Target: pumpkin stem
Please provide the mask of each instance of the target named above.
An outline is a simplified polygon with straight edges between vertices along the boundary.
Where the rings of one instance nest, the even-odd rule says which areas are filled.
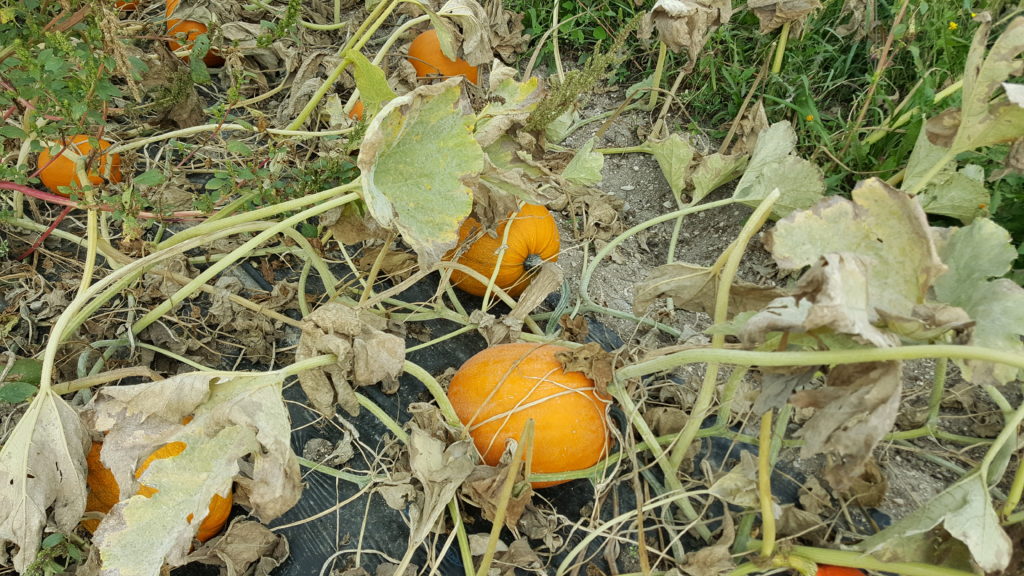
[[[524,261],[524,268],[529,271],[542,265],[544,261],[538,254],[530,254]]]

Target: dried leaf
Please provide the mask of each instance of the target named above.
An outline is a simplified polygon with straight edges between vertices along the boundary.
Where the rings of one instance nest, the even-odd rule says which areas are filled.
[[[681,431],[689,418],[688,413],[679,408],[668,406],[657,406],[646,410],[643,415],[645,421],[651,429],[658,436],[663,436],[671,434],[675,434]]]
[[[865,462],[863,473],[850,479],[849,486],[839,491],[840,496],[866,508],[879,506],[883,501],[888,490],[888,484],[887,479],[875,460],[871,458]]]
[[[947,148],[954,154],[1002,142],[1008,142],[1024,136],[1024,107],[1012,101],[993,101],[996,92],[1008,78],[1024,74],[1024,67],[1018,57],[1024,50],[1024,17],[1017,17],[1009,23],[993,44],[986,58],[985,51],[992,26],[991,15],[983,11],[975,19],[979,24],[974,36],[964,71],[961,108],[948,110],[926,122],[925,129],[931,143]]]
[[[475,66],[490,63],[493,58],[493,52],[491,47],[490,22],[488,14],[480,4],[474,0],[450,0],[438,11],[438,15],[457,23],[461,31],[461,55],[470,64]],[[454,55],[445,54],[451,59],[455,61]]]
[[[839,18],[848,17],[847,21],[835,28],[835,33],[841,37],[848,36],[854,34],[852,41],[858,41],[866,35],[863,25],[867,8],[867,0],[845,0]]]
[[[635,286],[634,313],[643,313],[658,298],[671,298],[675,308],[699,312],[710,313],[714,311],[717,297],[718,277],[714,269],[681,262],[676,262],[657,267],[650,273],[649,277]],[[732,317],[741,312],[760,309],[785,293],[782,289],[764,287],[737,279],[730,288],[728,316]]]
[[[523,124],[545,94],[536,76],[520,82],[515,79],[516,70],[496,64],[489,77],[490,87],[487,103],[478,113],[474,136],[480,145],[486,148],[495,142],[513,126]]]
[[[417,495],[416,501],[410,505],[410,518],[412,522],[409,540],[409,547],[415,547],[424,541],[431,531],[462,483],[474,469],[473,455],[476,451],[471,440],[463,440],[448,445],[412,424],[409,442],[410,466],[413,474],[421,484],[423,492]]]
[[[306,318],[296,353],[297,361],[325,354],[336,354],[337,363],[300,373],[299,379],[303,389],[315,408],[328,417],[333,416],[335,402],[354,417],[360,409],[351,385],[366,386],[382,381],[386,383],[395,381],[402,372],[405,358],[405,344],[403,338],[383,332],[386,322],[370,311],[352,308],[340,302],[330,302],[317,309]]]
[[[231,523],[224,533],[206,543],[187,557],[187,562],[197,562],[222,568],[221,572],[222,576],[233,576],[247,574],[258,576],[267,575],[282,564],[289,556],[289,547],[287,539],[282,534],[276,534],[265,526],[255,521],[240,519]]]
[[[823,453],[834,453],[841,457],[826,472],[826,477],[831,485],[838,490],[849,489],[853,479],[862,474],[874,448],[895,423],[902,389],[902,370],[899,361],[837,365],[828,375],[825,388],[798,392],[792,396],[791,403],[798,408],[814,407],[818,410],[797,434],[805,440],[800,456],[806,458]]]
[[[490,24],[488,30],[490,34],[490,41],[494,52],[506,62],[514,62],[517,55],[525,51],[531,36],[524,34],[524,27],[523,22],[524,14],[505,9],[502,0],[488,0],[484,5]]]
[[[818,369],[817,367],[795,367],[769,368],[761,367],[762,375],[761,390],[756,399],[752,408],[755,413],[760,415],[769,410],[781,408],[785,405],[796,388],[805,386],[811,381]]]
[[[7,547],[12,544],[19,548],[13,557],[13,568],[21,574],[34,561],[42,539],[43,528],[51,521],[61,532],[70,533],[78,523],[86,507],[86,454],[89,444],[89,435],[74,409],[47,387],[37,395],[0,448],[0,564],[7,564]],[[52,509],[53,517],[50,521],[47,511]]]
[[[757,477],[758,464],[755,455],[749,451],[741,451],[740,456],[740,463],[722,477],[716,480],[709,490],[711,494],[724,501],[743,508],[758,509],[759,505]]]
[[[556,357],[562,365],[564,372],[581,372],[593,381],[597,392],[608,397],[607,386],[613,380],[615,357],[607,352],[596,342],[590,342],[578,348],[572,349],[567,352],[556,352]]]
[[[711,545],[706,546],[686,555],[684,563],[679,566],[680,571],[690,576],[724,576],[731,573],[735,569],[736,565],[732,557],[731,547],[734,541],[735,535],[732,517],[728,510],[724,513],[722,534],[718,541]],[[742,452],[745,457],[748,453]]]
[[[504,462],[497,467],[493,467],[481,465],[476,467],[463,484],[463,496],[480,509],[484,518],[492,522],[497,516],[497,505],[500,500],[504,484],[511,470],[519,471],[519,476],[516,480],[505,513],[505,526],[515,534],[519,533],[517,526],[527,506],[531,503],[533,492],[531,484],[525,480],[522,473],[521,466],[513,466],[508,462]]]
[[[819,0],[749,0],[748,6],[760,20],[760,33],[766,33],[779,28],[786,23],[791,23],[790,36],[799,37],[802,24],[811,13],[821,7]]]
[[[649,16],[659,33],[659,37],[669,49],[677,53],[685,49],[689,57],[686,70],[692,70],[708,38],[718,27],[728,22],[732,13],[732,4],[727,0],[657,0],[652,8]]]
[[[483,152],[471,133],[472,117],[458,113],[461,78],[453,78],[438,84],[422,86],[409,93],[391,100],[370,122],[360,148],[358,163],[361,173],[364,198],[372,216],[384,227],[396,227],[406,241],[418,253],[421,267],[437,263],[457,242],[459,225],[471,213],[472,193],[463,180],[480,173],[483,168]],[[431,162],[416,161],[424,155],[423,142],[432,142]]]

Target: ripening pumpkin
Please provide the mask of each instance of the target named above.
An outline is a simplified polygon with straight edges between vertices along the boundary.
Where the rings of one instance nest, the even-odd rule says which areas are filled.
[[[364,105],[361,100],[357,100],[350,111],[349,111],[348,115],[352,120],[362,121],[364,116]]]
[[[87,158],[93,150],[89,135],[80,134],[71,137],[67,142],[67,150],[55,159],[51,153],[49,147],[42,149],[37,159],[37,167],[41,170],[38,175],[43,184],[52,192],[66,196],[66,192],[61,192],[59,188],[74,185],[82,186],[77,174],[74,161],[66,153],[70,151]],[[105,179],[111,182],[120,182],[123,178],[120,170],[121,158],[119,154],[108,155],[102,153],[97,160],[87,167],[87,175],[91,184],[98,185],[103,183]],[[110,147],[111,143],[102,139],[98,139],[99,145],[101,151]]]
[[[580,372],[565,372],[555,354],[569,349],[561,346],[526,343],[513,343],[489,347],[467,360],[454,375],[448,389],[448,397],[461,422],[465,425],[484,461],[491,466],[497,465],[509,439],[518,440],[528,420],[534,420],[534,440],[531,471],[535,473],[557,473],[584,469],[596,464],[609,450],[609,434],[607,412],[610,399],[597,391],[593,381]],[[562,481],[532,483],[535,488],[557,485]]]
[[[436,76],[451,77],[462,75],[471,83],[476,84],[478,77],[478,70],[476,66],[471,65],[463,59],[451,60],[442,53],[436,30],[430,29],[417,36],[410,45],[407,55],[407,59],[413,66],[418,77]]]
[[[87,457],[88,468],[87,483],[88,490],[86,511],[106,513],[120,500],[120,489],[111,471],[103,465],[100,459],[102,444],[94,441]],[[205,542],[220,532],[228,519],[233,502],[233,494],[229,491],[226,497],[215,494],[210,501],[207,515],[199,526],[196,537],[199,541]],[[157,459],[172,458],[184,451],[186,444],[182,442],[171,442],[153,452],[139,467],[134,474],[139,479],[151,463]],[[146,485],[141,485],[137,493],[148,498],[158,491]],[[82,522],[83,526],[90,532],[94,532],[100,521],[95,519],[89,519]],[[186,518],[191,523],[192,514]]]
[[[481,230],[480,222],[470,216],[460,226],[458,247],[445,256],[449,260],[458,255],[457,262],[477,271],[485,277],[490,278],[497,262],[499,248],[501,248],[506,226],[510,226],[508,242],[494,283],[515,298],[529,285],[534,269],[546,261],[557,261],[560,248],[559,232],[553,216],[544,206],[527,204],[522,207],[518,214],[500,223],[494,236]],[[483,297],[487,286],[460,270],[452,270],[451,283],[468,293]],[[473,237],[472,244],[464,245]]]
[[[829,565],[818,565],[816,576],[865,576],[864,572],[858,569],[853,568]]]
[[[183,45],[175,38],[180,35],[184,35],[186,42],[190,44],[200,35],[208,33],[208,26],[204,23],[192,20],[176,19],[169,19],[181,0],[167,0],[165,14],[168,19],[166,23],[168,35],[172,37],[168,40],[168,47],[173,51],[180,49]],[[218,67],[224,65],[224,59],[211,48],[203,58],[203,62],[209,67]],[[185,62],[189,62],[189,56],[182,57]]]
[[[138,7],[138,1],[122,0],[115,0],[115,6],[119,11],[128,12],[135,11]]]

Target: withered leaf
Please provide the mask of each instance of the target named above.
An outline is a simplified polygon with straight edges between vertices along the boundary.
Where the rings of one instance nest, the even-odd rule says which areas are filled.
[[[760,21],[760,33],[767,33],[780,27],[787,22],[791,25],[790,34],[798,37],[803,22],[813,11],[821,7],[821,3],[817,0],[749,0],[748,7],[753,11]]]
[[[615,360],[614,356],[606,351],[597,342],[590,342],[581,347],[565,352],[557,352],[556,356],[566,372],[581,372],[590,379],[594,381],[596,390],[601,394],[608,396],[607,387],[614,377],[614,366]]]
[[[382,381],[394,381],[402,373],[405,357],[405,346],[403,338],[383,332],[387,321],[369,311],[354,308],[339,302],[330,302],[312,312],[305,320],[296,355],[297,361],[325,354],[336,354],[337,360],[334,364],[306,371],[299,375],[300,384],[315,408],[327,417],[334,416],[336,403],[353,416],[358,414],[359,406],[351,385],[366,386]]]
[[[245,574],[268,575],[288,558],[290,552],[287,539],[282,534],[277,534],[258,522],[240,518],[230,524],[224,533],[209,541],[188,556],[187,561],[221,567],[221,575],[232,576]]]
[[[836,454],[840,457],[826,472],[826,478],[835,489],[844,490],[852,486],[852,480],[862,474],[874,448],[895,423],[902,389],[902,364],[898,362],[867,363],[839,365],[829,373],[826,387],[816,390],[804,390],[793,395],[791,403],[798,407],[813,407],[818,410],[798,434],[805,442],[800,455],[805,458],[822,453]]]
[[[409,455],[410,467],[414,476],[421,484],[422,492],[417,494],[416,500],[410,506],[410,515],[412,522],[409,539],[409,546],[418,546],[429,534],[464,480],[470,475],[474,468],[473,456],[475,449],[471,440],[461,440],[447,445],[442,441],[432,436],[414,424],[410,424]]]
[[[683,429],[688,418],[688,414],[683,410],[679,408],[668,406],[656,406],[645,411],[643,416],[648,425],[656,435],[663,436],[677,433]]]
[[[723,519],[722,534],[718,541],[686,555],[685,562],[678,567],[684,573],[690,576],[723,576],[732,572],[736,565],[732,557],[731,547],[735,537],[733,520],[730,512],[726,510]]]
[[[865,461],[863,473],[851,479],[847,488],[838,491],[841,496],[865,507],[875,507],[882,503],[888,490],[888,482],[885,475],[873,457]]]
[[[762,368],[761,390],[754,403],[752,410],[757,414],[762,414],[769,410],[781,408],[787,403],[790,396],[797,387],[805,385],[810,382],[817,370],[817,367],[785,367],[781,368]]]
[[[711,34],[720,26],[728,22],[732,12],[732,4],[727,0],[657,0],[648,17],[659,32],[659,37],[672,52],[679,52],[685,49],[689,57],[686,70],[691,70],[696,63],[699,55]]]
[[[559,326],[562,328],[561,337],[564,340],[577,343],[584,343],[589,332],[589,327],[586,317],[582,315],[571,317],[567,314],[563,314],[559,319]]]
[[[519,471],[519,476],[516,480],[506,509],[505,524],[514,534],[518,534],[517,526],[526,508],[531,502],[533,491],[532,486],[526,481],[522,474],[521,466],[511,466],[509,462],[504,462],[496,467],[481,465],[476,467],[463,484],[463,496],[480,509],[485,519],[492,521],[496,518],[497,508],[504,484],[511,470]]]
[[[634,313],[643,313],[657,298],[672,298],[673,307],[698,312],[711,313],[715,310],[718,288],[718,276],[714,269],[682,262],[673,262],[654,269],[644,281],[635,286]],[[731,317],[741,312],[761,309],[773,300],[786,294],[783,290],[771,287],[765,287],[741,280],[736,280],[729,289],[729,316]]]

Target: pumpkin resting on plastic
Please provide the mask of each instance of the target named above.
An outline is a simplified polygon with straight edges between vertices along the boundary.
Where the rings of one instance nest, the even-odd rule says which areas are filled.
[[[448,397],[456,413],[469,432],[484,461],[491,466],[497,465],[509,439],[518,440],[528,420],[534,419],[534,441],[531,472],[536,473],[557,473],[585,469],[595,464],[607,454],[609,446],[607,411],[610,399],[598,392],[592,380],[580,372],[565,372],[555,354],[569,349],[561,346],[526,343],[514,343],[489,347],[467,360],[454,375],[448,389]],[[561,481],[532,483],[535,489],[560,484]]]
[[[482,231],[480,223],[472,217],[466,219],[460,228],[457,248],[445,256],[448,261],[457,256],[457,262],[467,266],[487,278],[491,277],[497,263],[499,249],[502,245],[506,226],[510,227],[507,240],[507,247],[494,283],[515,298],[529,285],[534,269],[546,261],[556,261],[560,250],[559,234],[556,222],[550,212],[543,206],[526,204],[515,217],[500,223],[494,236]],[[453,269],[451,275],[451,284],[472,295],[483,296],[487,286],[464,272]],[[466,246],[467,241],[473,242]]]
[[[69,157],[68,152],[72,152],[87,158],[94,149],[89,141],[90,136],[82,134],[73,136],[67,142],[67,149],[55,159],[48,148],[43,148],[37,159],[37,167],[41,170],[38,175],[43,184],[52,192],[66,196],[67,192],[61,192],[58,188],[74,185],[80,186],[83,184],[78,177],[73,160]],[[87,174],[90,184],[101,185],[105,179],[115,183],[123,180],[120,168],[121,158],[119,154],[100,154],[97,160],[87,167]],[[98,142],[101,151],[110,147],[111,143],[100,138]]]
[[[88,470],[87,483],[88,490],[86,512],[98,512],[106,514],[120,500],[120,489],[111,471],[103,465],[100,459],[102,443],[94,441],[87,457]],[[233,502],[233,494],[229,491],[226,497],[215,494],[211,499],[207,515],[199,526],[196,537],[199,541],[205,542],[220,532],[228,519]],[[153,452],[139,467],[135,473],[136,478],[140,477],[152,462],[158,459],[171,458],[184,451],[186,444],[182,442],[171,442]],[[91,532],[95,531],[99,523],[95,518],[82,521],[83,526]],[[148,486],[141,485],[137,493],[149,497],[158,491]],[[190,523],[193,517],[189,515],[187,519]]]
[[[410,45],[407,55],[407,59],[413,66],[418,77],[422,78],[432,76],[452,77],[462,75],[471,83],[476,84],[478,79],[478,68],[461,59],[451,60],[445,56],[441,49],[440,44],[436,30],[430,29],[417,36]]]

